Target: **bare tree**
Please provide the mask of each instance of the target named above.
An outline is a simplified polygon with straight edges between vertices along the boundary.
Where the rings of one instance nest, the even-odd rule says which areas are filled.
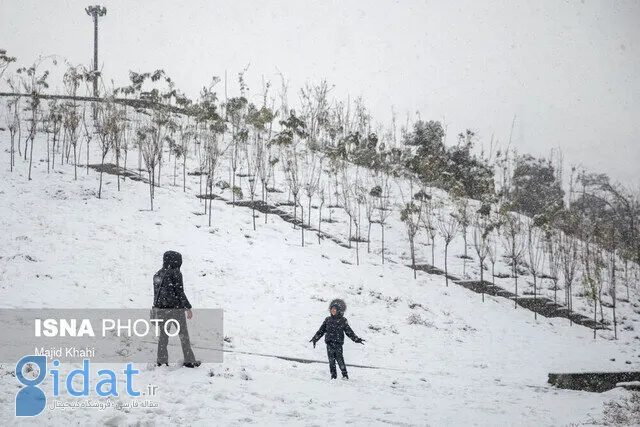
[[[181,146],[180,151],[178,157],[182,159],[183,190],[183,192],[186,192],[186,161],[188,153],[188,146],[190,141],[193,137],[193,130],[190,123],[187,120],[187,123],[180,127],[180,136]]]
[[[326,183],[321,180],[320,185],[318,191],[320,200],[320,204],[318,210],[318,234],[317,232],[318,240],[318,244],[321,244],[322,230],[322,210],[326,202],[327,191],[325,188]]]
[[[557,295],[559,276],[562,264],[558,246],[558,230],[551,229],[547,230],[546,239],[549,271],[550,278],[553,284],[554,296],[554,303],[557,303]]]
[[[264,147],[261,141],[257,140],[252,144],[248,143],[246,148],[247,172],[248,184],[252,210],[252,221],[254,232],[256,229],[255,199],[257,186],[259,179],[257,178],[263,155],[262,151]]]
[[[312,199],[319,189],[321,175],[322,171],[323,159],[319,153],[308,147],[305,153],[305,160],[302,173],[303,174],[302,181],[303,186],[308,202],[308,224],[311,228],[311,219]]]
[[[489,260],[491,263],[492,285],[496,286],[495,285],[495,265],[498,259],[498,248],[499,228],[499,224],[494,222],[494,226],[487,236],[488,243],[487,247],[488,251],[487,253]]]
[[[613,250],[609,254],[609,259],[608,261],[610,273],[609,290],[610,295],[612,300],[612,311],[614,331],[614,339],[618,339],[617,332],[617,319],[616,315],[617,297],[616,265],[616,257],[615,244]],[[615,241],[615,235],[611,236]],[[615,229],[611,232],[615,233]]]
[[[343,207],[349,218],[349,236],[348,240],[349,248],[351,248],[352,236],[352,227],[354,214],[356,209],[355,206],[356,203],[355,198],[355,191],[352,180],[349,173],[348,163],[345,161],[341,161],[340,165],[341,171],[341,185],[342,189],[341,193]]]
[[[593,301],[593,313],[594,317],[593,332],[593,338],[596,339],[597,321],[597,311],[598,301],[601,297],[602,285],[602,264],[598,248],[592,246],[591,237],[588,236],[582,243],[582,247],[579,254],[582,265],[582,282],[588,300]]]
[[[421,206],[417,205],[412,199],[408,202],[404,202],[404,206],[400,213],[400,219],[405,224],[410,247],[412,268],[414,273],[414,279],[417,279],[417,272],[415,258],[415,239],[419,230],[422,212]]]
[[[529,269],[533,277],[534,297],[534,307],[537,303],[537,278],[540,274],[544,257],[543,242],[543,234],[541,229],[534,224],[534,221],[530,221],[527,227],[527,252]],[[534,319],[537,319],[537,312],[534,308]]]
[[[362,208],[366,202],[366,198],[367,190],[364,186],[359,176],[359,170],[357,166],[356,167],[355,181],[353,184],[353,193],[355,201],[355,205],[356,215],[354,215],[354,222],[356,230],[356,264],[359,265],[359,244],[362,240],[361,233],[361,218]]]
[[[31,116],[28,120],[29,128],[28,135],[25,141],[25,161],[27,153],[27,147],[30,141],[30,148],[29,167],[28,180],[32,180],[31,175],[33,159],[33,146],[41,113],[41,92],[49,87],[47,80],[50,71],[39,72],[39,68],[46,58],[40,57],[31,67],[23,67],[18,69],[17,73],[21,75],[22,81],[23,92],[30,94],[27,103],[27,110],[31,112]],[[56,60],[52,61],[56,65]]]
[[[95,129],[98,139],[101,157],[100,176],[98,198],[101,198],[101,194],[105,159],[112,147],[113,139],[117,137],[119,122],[118,111],[112,100],[108,100],[99,106],[96,106],[96,125]]]
[[[423,206],[425,210],[423,217],[423,223],[428,235],[430,240],[431,252],[431,265],[435,268],[435,238],[437,234],[437,229],[435,209],[435,205],[432,196],[427,197]]]
[[[363,194],[365,202],[365,212],[368,224],[367,235],[367,253],[370,253],[371,234],[372,224],[376,222],[375,216],[376,210],[377,199],[381,190],[378,186],[373,186],[374,178],[366,181],[365,187],[365,191]]]
[[[84,132],[85,139],[86,143],[86,162],[87,176],[89,173],[90,153],[89,146],[90,148],[90,143],[93,137],[93,129],[89,126],[87,118],[87,109],[85,104],[82,113],[82,121]]]
[[[331,89],[325,79],[320,84],[313,86],[307,83],[300,91],[300,97],[302,108],[301,116],[305,122],[309,138],[309,144],[315,149],[319,148],[319,138],[321,129],[324,128],[329,120],[329,112],[330,106],[328,96]]]
[[[69,67],[63,77],[63,82],[68,96],[72,97],[71,101],[65,104],[63,110],[65,131],[69,139],[69,143],[73,149],[74,161],[74,179],[77,180],[77,147],[80,137],[80,120],[76,98],[81,82],[83,78],[83,74],[75,67]]]
[[[6,50],[4,49],[0,49],[0,79],[1,79],[3,75],[10,65],[12,63],[16,61],[16,58],[8,55]]]
[[[141,148],[145,166],[148,172],[150,201],[150,208],[152,212],[155,204],[153,204],[155,193],[155,172],[157,167],[160,162],[162,149],[163,149],[164,139],[161,133],[161,129],[155,126],[149,125],[138,130],[139,145]]]
[[[465,197],[460,197],[455,200],[456,212],[459,222],[460,230],[463,238],[464,244],[464,255],[463,270],[463,274],[465,274],[466,261],[468,257],[467,245],[467,234],[469,226],[472,225],[472,220],[470,208],[469,204],[469,200]]]
[[[16,98],[7,100],[7,113],[6,111],[8,128],[10,135],[10,140],[11,144],[10,149],[10,170],[13,171],[15,164],[15,147],[16,137],[19,131],[20,125],[20,117],[18,112],[19,106],[19,98]],[[20,141],[18,137],[18,148],[20,145]]]
[[[231,124],[232,136],[231,156],[230,157],[232,177],[231,176],[232,198],[232,205],[235,206],[235,197],[236,191],[235,178],[240,164],[241,154],[241,150],[245,145],[248,139],[248,130],[246,126],[247,101],[245,97],[231,98],[226,104],[225,110]]]
[[[47,159],[48,173],[51,166],[51,169],[55,169],[56,142],[59,140],[61,129],[65,121],[66,117],[64,106],[59,105],[55,100],[49,104],[49,113],[46,117],[48,124],[47,129],[52,135],[52,142],[51,147],[47,146]]]
[[[518,267],[525,249],[525,241],[522,235],[524,231],[522,222],[518,214],[508,212],[503,212],[503,226],[502,241],[506,256],[510,259],[515,285],[515,299],[514,308],[517,308],[518,294]]]
[[[380,189],[379,194],[376,190],[376,194],[372,194],[377,197],[377,201],[378,221],[381,227],[381,251],[382,265],[385,261],[385,239],[384,231],[386,222],[392,212],[389,179],[389,174],[387,170],[383,170],[379,175],[378,185],[375,187]]]
[[[572,324],[571,314],[572,308],[572,284],[575,278],[577,265],[579,259],[578,254],[577,242],[573,237],[565,233],[561,233],[559,240],[559,253],[562,260],[562,269],[565,286],[565,303],[569,312],[568,316]]]
[[[473,226],[473,244],[479,261],[480,277],[480,281],[482,292],[482,301],[484,302],[485,298],[484,293],[484,262],[489,253],[490,248],[489,236],[493,228],[489,218],[481,213],[476,214]]]
[[[452,214],[446,215],[441,211],[440,215],[438,215],[436,224],[440,234],[443,238],[445,243],[445,276],[446,286],[448,286],[449,277],[448,272],[448,247],[457,234],[459,230],[460,225],[459,220],[456,215]]]
[[[213,189],[216,174],[220,161],[220,160],[229,147],[231,145],[222,146],[221,141],[222,133],[219,131],[224,129],[219,127],[217,132],[215,127],[210,127],[205,133],[205,139],[204,148],[206,163],[208,196],[205,200],[205,206],[208,199],[209,204],[208,215],[208,225],[211,226],[212,213]],[[255,228],[255,220],[254,222],[254,230]]]

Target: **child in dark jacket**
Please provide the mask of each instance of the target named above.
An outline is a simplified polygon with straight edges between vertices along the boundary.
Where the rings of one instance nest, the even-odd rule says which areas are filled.
[[[324,335],[326,344],[329,363],[331,379],[337,379],[336,362],[337,362],[342,374],[343,379],[348,379],[348,375],[343,357],[343,347],[345,334],[356,343],[363,344],[365,340],[358,337],[350,327],[344,315],[346,309],[346,305],[343,300],[337,299],[332,301],[329,308],[331,315],[325,319],[323,323],[311,340],[315,349],[316,342]]]

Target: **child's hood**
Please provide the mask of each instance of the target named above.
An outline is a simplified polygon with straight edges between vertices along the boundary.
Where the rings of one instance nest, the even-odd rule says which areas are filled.
[[[333,300],[332,300],[329,306],[329,310],[331,310],[331,308],[335,307],[339,315],[343,315],[346,311],[347,306],[343,299],[335,299]]]

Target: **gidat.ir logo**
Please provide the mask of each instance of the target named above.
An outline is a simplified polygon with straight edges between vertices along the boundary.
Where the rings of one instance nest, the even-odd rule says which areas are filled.
[[[43,390],[38,387],[44,379],[47,373],[47,361],[46,356],[29,355],[24,357],[17,363],[15,371],[18,381],[25,386],[16,394],[15,405],[15,415],[18,417],[31,417],[39,415],[44,409],[46,405],[47,399]],[[39,367],[39,371],[38,376],[33,379],[29,379],[24,376],[23,371],[24,367],[31,362]]]

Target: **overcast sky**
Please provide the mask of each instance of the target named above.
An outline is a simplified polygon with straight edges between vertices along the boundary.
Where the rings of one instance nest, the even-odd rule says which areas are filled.
[[[110,0],[101,2],[109,11],[100,21],[100,62],[105,78],[119,86],[127,83],[128,70],[149,71],[162,67],[185,93],[193,96],[216,75],[223,77],[227,69],[230,88],[237,91],[236,74],[248,65],[249,94],[259,97],[262,76],[279,86],[278,70],[290,80],[290,99],[305,81],[318,82],[324,78],[335,87],[332,94],[338,98],[362,96],[377,121],[390,122],[392,105],[403,123],[418,116],[446,122],[452,144],[454,135],[467,128],[473,129],[487,147],[492,135],[506,146],[513,118],[516,117],[512,145],[520,151],[545,156],[556,146],[563,150],[566,167],[579,164],[637,188],[640,183],[640,1],[549,0],[511,1],[330,1],[239,1],[190,0],[186,1],[144,1]],[[0,0],[0,46],[27,66],[39,55],[57,54],[75,64],[91,64],[93,47],[92,20],[83,10],[89,1]]]

